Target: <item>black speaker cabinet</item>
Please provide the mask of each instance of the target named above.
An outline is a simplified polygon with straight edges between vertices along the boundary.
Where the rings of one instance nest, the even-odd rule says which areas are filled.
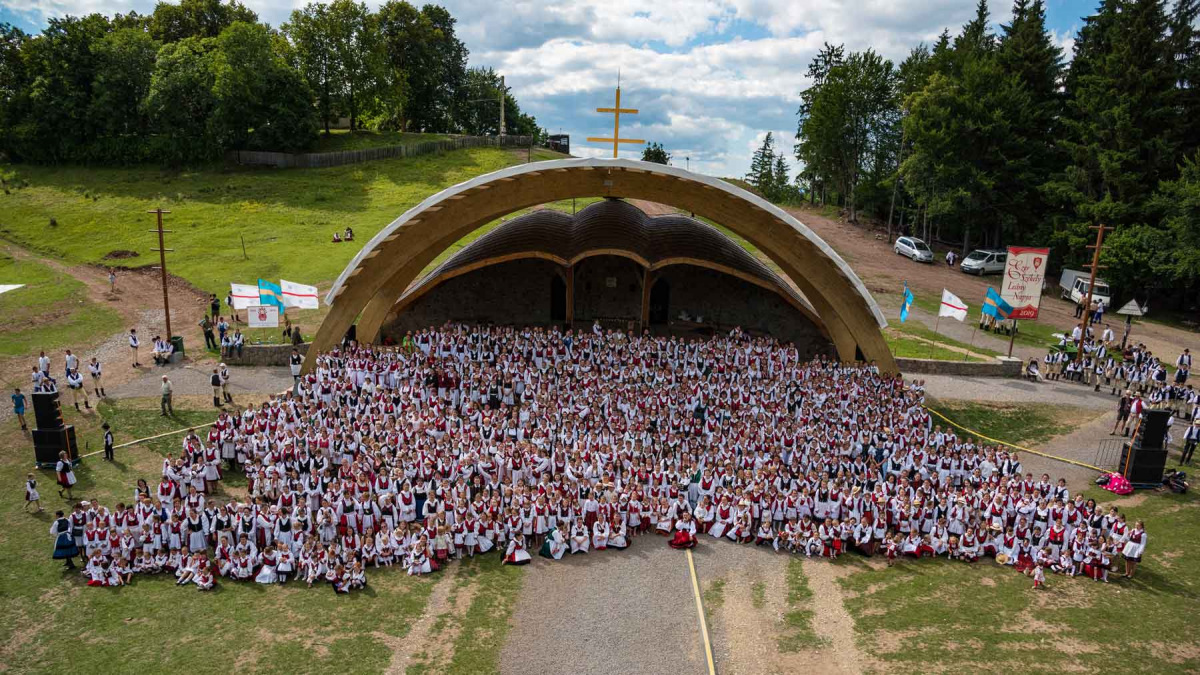
[[[1136,443],[1126,443],[1123,449],[1120,467],[1122,473],[1132,484],[1150,484],[1157,485],[1161,483],[1165,469],[1168,451],[1164,449],[1139,447]]]
[[[32,397],[37,429],[57,429],[63,427],[63,420],[58,391],[48,393],[33,393]]]
[[[1167,423],[1171,415],[1170,411],[1161,409],[1148,409],[1143,411],[1143,418],[1139,427],[1136,443],[1140,442],[1141,447],[1145,449],[1159,449],[1164,447],[1167,430]]]
[[[36,463],[39,468],[53,468],[59,459],[59,452],[66,451],[72,462],[77,462],[79,458],[74,425],[67,425],[57,429],[37,429],[32,431]]]

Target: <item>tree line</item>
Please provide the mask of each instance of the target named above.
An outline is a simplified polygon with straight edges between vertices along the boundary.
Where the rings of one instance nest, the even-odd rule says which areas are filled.
[[[953,37],[947,29],[933,45],[918,44],[898,66],[870,50],[847,53],[843,46],[826,44],[809,65],[810,86],[800,94],[795,154],[802,166],[795,183],[809,201],[841,205],[852,223],[864,215],[886,222],[890,236],[907,233],[969,249],[1013,245],[1051,245],[1053,265],[1074,267],[1090,260],[1091,224],[1114,226],[1103,251],[1104,274],[1127,297],[1154,288],[1174,290],[1190,304],[1200,279],[1200,39],[1196,29],[1199,0],[1102,0],[1078,33],[1069,63],[1046,27],[1044,0],[1015,0],[1011,21],[992,34],[986,0],[980,0],[974,17]]]
[[[310,148],[322,129],[327,133],[340,118],[348,118],[351,128],[482,135],[499,133],[501,80],[491,68],[467,68],[468,50],[455,34],[455,19],[443,7],[390,0],[372,12],[364,3],[347,0],[307,4],[276,29],[258,21],[258,15],[235,0],[182,0],[180,4],[158,3],[151,14],[92,15],[51,19],[43,32],[32,36],[10,25],[0,23],[0,152],[12,160],[36,162],[129,163],[151,161],[172,164],[209,160],[229,149],[296,151]],[[536,119],[522,112],[513,96],[504,88],[506,127],[511,134],[539,136]]]

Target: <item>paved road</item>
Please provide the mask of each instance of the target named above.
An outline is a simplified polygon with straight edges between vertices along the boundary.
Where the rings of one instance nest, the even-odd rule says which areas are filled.
[[[1059,381],[1032,382],[1017,378],[991,378],[916,374],[907,377],[925,381],[927,394],[939,399],[958,399],[984,402],[1007,403],[1042,403],[1076,406],[1095,409],[1116,410],[1117,398],[1102,387],[1098,394],[1084,385]]]
[[[537,557],[528,568],[512,619],[512,627],[502,653],[500,670],[503,675],[523,675],[533,672],[567,672],[579,675],[610,675],[614,673],[635,673],[651,675],[704,675],[707,671],[689,572],[684,553],[669,548],[661,536],[647,535],[635,538],[630,549],[566,557],[558,562]]]

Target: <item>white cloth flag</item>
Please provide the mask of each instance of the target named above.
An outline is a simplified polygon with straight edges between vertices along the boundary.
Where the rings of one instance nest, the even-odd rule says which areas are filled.
[[[231,294],[234,309],[245,309],[250,306],[260,305],[259,289],[257,285],[251,285],[231,283]]]
[[[280,284],[282,291],[282,299],[285,307],[293,307],[301,309],[319,309],[319,301],[316,287],[299,284],[280,279]]]
[[[960,321],[964,321],[967,316],[968,306],[955,295],[944,288],[938,315],[952,317]]]

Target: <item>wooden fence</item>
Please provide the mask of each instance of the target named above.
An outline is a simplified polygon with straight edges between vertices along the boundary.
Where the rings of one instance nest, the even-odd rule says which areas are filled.
[[[329,167],[384,159],[410,157],[476,147],[528,147],[532,141],[530,136],[462,136],[444,140],[353,150],[319,153],[292,153],[234,150],[226,152],[226,162],[244,165],[262,165],[280,168],[312,168]]]

